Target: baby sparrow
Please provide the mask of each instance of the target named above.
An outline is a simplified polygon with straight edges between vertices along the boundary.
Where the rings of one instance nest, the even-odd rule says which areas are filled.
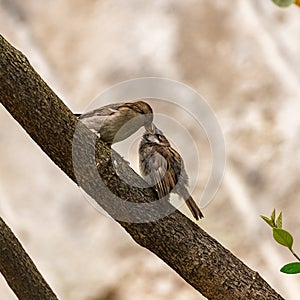
[[[85,124],[89,129],[95,133],[105,142],[109,145],[124,140],[137,131],[140,127],[144,126],[146,130],[150,130],[153,119],[153,111],[149,104],[143,101],[138,101],[136,102],[132,102],[116,103],[107,105],[83,114],[75,114],[83,124]]]
[[[179,153],[171,147],[169,142],[162,132],[153,124],[151,129],[146,131],[143,136],[139,148],[139,159],[140,171],[146,182],[155,188],[160,199],[172,192],[177,194],[184,199],[186,204],[194,217],[197,220],[204,217],[202,213],[197,205],[188,191],[188,176],[185,170],[183,161]]]

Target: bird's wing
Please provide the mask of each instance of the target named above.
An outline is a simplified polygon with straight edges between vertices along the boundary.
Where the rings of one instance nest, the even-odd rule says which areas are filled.
[[[172,167],[170,167],[170,161],[166,156],[168,153],[164,151],[156,151],[149,157],[148,164],[149,170],[151,170],[148,176],[150,177],[152,183],[155,187],[158,193],[159,199],[171,193],[177,182],[177,177]]]
[[[108,116],[114,113],[118,110],[118,108],[125,104],[123,103],[115,103],[113,104],[109,104],[105,106],[95,109],[86,113],[80,115],[80,119],[83,119],[98,116]]]
[[[102,107],[86,113],[79,116],[79,119],[91,130],[96,133],[100,135],[103,141],[112,143],[113,141],[116,142],[123,140],[129,136],[142,126],[142,124],[138,124],[134,127],[129,121],[135,116],[135,112],[129,107],[127,103],[114,103]]]
[[[169,189],[164,178],[166,174],[168,167],[168,163],[166,159],[158,152],[154,152],[149,159],[148,163],[150,172],[149,175],[151,180],[151,184],[154,185],[158,193],[159,198],[161,198],[165,196],[169,193]]]

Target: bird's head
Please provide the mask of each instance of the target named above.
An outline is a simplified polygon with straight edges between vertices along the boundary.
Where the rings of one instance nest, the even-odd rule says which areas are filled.
[[[143,101],[136,101],[138,102],[133,102],[132,105],[134,105],[134,110],[139,113],[139,114],[144,115],[144,126],[147,131],[151,129],[153,120],[153,112],[151,106],[147,103]]]
[[[143,140],[147,143],[158,144],[156,145],[165,146],[170,146],[170,144],[169,142],[161,130],[159,129],[152,123],[148,130],[147,128],[146,131],[143,136]]]

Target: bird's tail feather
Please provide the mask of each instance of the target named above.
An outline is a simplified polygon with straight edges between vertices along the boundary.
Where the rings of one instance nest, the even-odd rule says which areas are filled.
[[[199,208],[196,203],[190,195],[189,197],[185,202],[192,214],[195,219],[198,220],[204,217],[204,216]]]

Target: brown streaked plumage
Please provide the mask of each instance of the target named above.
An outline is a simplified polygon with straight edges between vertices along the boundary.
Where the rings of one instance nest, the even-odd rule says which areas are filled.
[[[86,113],[79,115],[79,120],[86,125],[89,129],[95,133],[105,142],[110,145],[123,140],[127,138],[143,126],[148,130],[151,128],[151,124],[153,120],[153,112],[151,106],[147,103],[143,101],[138,101],[134,102],[127,102],[110,104]]]
[[[169,142],[162,132],[153,125],[152,124],[152,129],[146,131],[143,136],[139,148],[139,156],[140,170],[142,175],[147,182],[157,190],[159,198],[166,196],[170,193],[175,193],[184,199],[186,204],[196,220],[204,217],[202,213],[190,194],[187,188],[188,186],[188,176],[185,170],[184,163],[180,155],[176,150],[172,148]]]

